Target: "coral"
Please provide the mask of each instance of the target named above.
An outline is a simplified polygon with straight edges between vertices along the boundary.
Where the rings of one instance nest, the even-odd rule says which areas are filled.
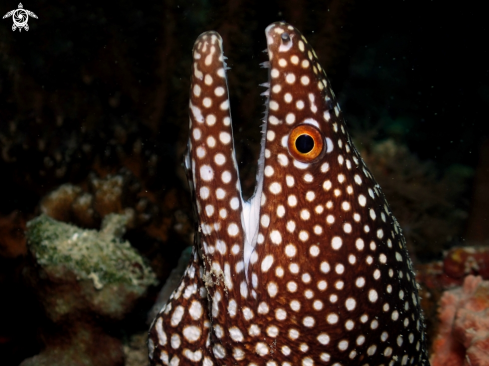
[[[418,266],[417,280],[427,289],[439,289],[443,290],[462,285],[464,278],[468,275],[478,275],[487,281],[489,278],[489,247],[456,247],[446,252],[442,261],[437,261]]]
[[[70,222],[83,227],[92,228],[98,227],[105,216],[111,213],[127,214],[129,218],[128,227],[133,227],[147,223],[151,219],[156,208],[148,202],[148,198],[139,195],[141,188],[139,181],[126,169],[122,169],[119,173],[114,175],[110,174],[102,178],[93,173],[89,175],[87,181],[84,185],[85,189],[81,186],[67,183],[60,186],[41,199],[40,208],[42,212],[59,221]]]
[[[466,187],[465,176],[459,171],[449,171],[442,177],[438,177],[436,168],[432,163],[420,161],[406,146],[389,139],[376,143],[367,136],[361,141],[354,141],[357,147],[362,147],[361,154],[366,163],[371,169],[374,176],[383,190],[395,216],[403,229],[410,253],[414,257],[429,259],[437,257],[444,247],[454,241],[461,235],[467,213],[460,202],[462,193]]]
[[[470,274],[479,275],[484,279],[489,279],[489,247],[462,247],[460,248],[454,248],[450,250],[443,261],[444,273],[450,277],[456,279],[460,279]]]
[[[122,320],[132,309],[149,286],[156,284],[155,274],[128,242],[120,239],[128,219],[125,215],[110,214],[105,217],[100,231],[84,230],[68,224],[59,222],[45,215],[39,217],[27,223],[27,234],[28,248],[32,264],[25,269],[25,277],[35,293],[46,317],[47,326],[42,330],[45,349],[38,355],[23,362],[22,366],[47,364],[52,365],[78,364],[83,365],[123,365],[123,355],[120,341],[104,329],[109,325]],[[100,344],[104,344],[104,352],[100,352]]]
[[[432,366],[485,366],[489,364],[489,281],[485,281],[480,277],[469,275],[465,279],[462,287],[447,291],[443,295],[440,301],[439,316],[440,323],[437,336],[434,342],[431,360]]]
[[[443,260],[418,265],[416,278],[421,287],[420,293],[422,300],[421,304],[426,315],[426,319],[429,333],[433,336],[438,324],[438,320],[436,316],[438,303],[444,291],[462,285],[467,275],[479,275],[485,280],[489,280],[489,248],[485,247],[457,247],[445,252]]]

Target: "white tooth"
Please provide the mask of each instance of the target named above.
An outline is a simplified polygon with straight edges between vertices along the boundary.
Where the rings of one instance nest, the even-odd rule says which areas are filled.
[[[262,93],[259,95],[265,96],[269,96],[269,90],[267,90]]]
[[[259,65],[263,68],[270,68],[270,62],[268,61],[266,61],[262,63]]]
[[[269,88],[270,87],[270,83],[266,82],[266,83],[259,84],[259,86]]]

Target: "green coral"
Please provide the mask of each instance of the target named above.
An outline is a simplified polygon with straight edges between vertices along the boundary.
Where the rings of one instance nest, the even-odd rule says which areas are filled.
[[[30,249],[35,255],[38,263],[43,267],[58,266],[62,265],[74,272],[79,279],[90,279],[96,289],[101,289],[108,284],[127,284],[144,287],[157,283],[154,273],[128,241],[121,240],[128,219],[127,215],[111,214],[105,217],[100,231],[82,229],[75,226],[57,221],[43,214],[27,223],[27,238]]]

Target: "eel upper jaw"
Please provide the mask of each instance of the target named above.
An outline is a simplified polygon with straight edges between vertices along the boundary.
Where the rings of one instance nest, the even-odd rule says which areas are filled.
[[[267,42],[267,47],[264,51],[268,56],[268,61],[263,62],[261,66],[268,69],[268,81],[260,85],[268,88],[261,95],[266,96],[264,116],[262,120],[261,141],[260,155],[258,161],[255,190],[253,195],[247,202],[241,198],[243,205],[242,220],[245,232],[244,255],[245,270],[248,272],[249,261],[257,242],[259,227],[260,208],[262,203],[262,199],[264,175],[264,168],[266,144],[266,139],[269,110],[270,93],[272,88],[271,67],[271,62],[274,55],[270,47],[274,42],[271,34],[276,24],[272,23],[265,29],[265,33]]]

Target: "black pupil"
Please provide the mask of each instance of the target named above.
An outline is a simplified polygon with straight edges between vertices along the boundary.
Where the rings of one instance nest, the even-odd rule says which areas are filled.
[[[302,134],[296,139],[295,144],[298,151],[303,154],[309,153],[314,147],[314,142],[313,138],[309,135],[305,134]]]
[[[288,33],[285,32],[281,34],[281,37],[283,41],[288,42],[290,39],[290,37]]]

